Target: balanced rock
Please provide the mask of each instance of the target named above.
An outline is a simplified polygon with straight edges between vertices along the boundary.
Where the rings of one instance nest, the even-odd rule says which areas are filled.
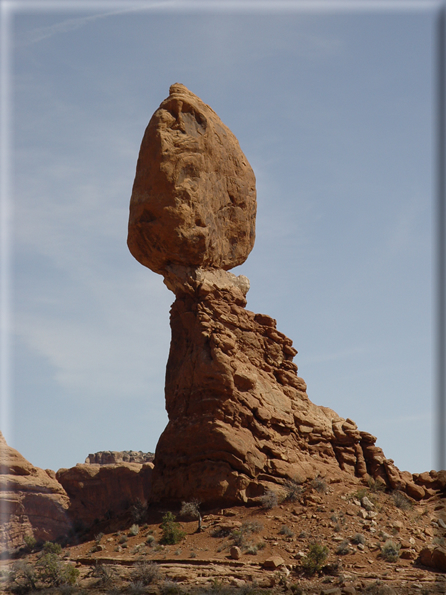
[[[202,503],[225,506],[256,501],[268,490],[280,492],[289,479],[304,480],[320,476],[343,482],[347,474],[367,481],[371,476],[387,487],[411,492],[412,497],[423,498],[427,493],[423,485],[415,485],[411,473],[401,473],[375,444],[376,438],[367,432],[360,432],[353,421],[342,418],[329,408],[314,405],[307,397],[305,381],[298,376],[293,358],[297,353],[289,339],[277,329],[275,319],[245,310],[249,280],[243,276],[237,277],[227,270],[245,261],[253,246],[256,205],[254,175],[235,138],[212,110],[182,85],[176,84],[170,88],[170,94],[151,119],[142,142],[130,206],[128,246],[139,262],[164,276],[165,283],[177,296],[171,310],[172,339],[166,374],[165,396],[169,421],[156,448],[150,500],[164,503],[198,498]]]
[[[145,132],[141,145],[131,199],[128,238],[129,251],[142,264],[167,277],[177,267],[213,267],[228,270],[244,262],[254,245],[256,205],[255,176],[235,137],[213,110],[183,85],[175,84],[170,87],[170,93],[153,115]]]
[[[8,445],[0,431],[0,551],[13,549],[22,546],[25,536],[33,536],[40,541],[53,540],[68,533],[71,525],[67,512],[69,507],[69,499],[65,491],[56,479],[54,472],[50,470],[45,470],[35,467],[22,456],[19,452]]]

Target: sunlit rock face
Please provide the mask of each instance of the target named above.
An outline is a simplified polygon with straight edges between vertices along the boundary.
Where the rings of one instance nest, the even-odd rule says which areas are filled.
[[[256,195],[254,174],[235,137],[213,110],[183,85],[175,84],[170,87],[169,97],[163,101],[152,117],[142,140],[130,204],[128,246],[133,256],[143,265],[165,276],[173,266],[197,267],[230,269],[243,263],[253,248],[255,236]]]
[[[276,321],[268,316],[246,310],[249,280],[228,271],[246,260],[253,246],[256,209],[255,177],[236,139],[211,108],[180,84],[175,84],[150,121],[142,142],[131,199],[128,244],[131,252],[139,262],[163,276],[167,286],[177,296],[171,310],[172,339],[166,373],[165,397],[169,421],[156,447],[150,499],[164,504],[197,498],[208,505],[227,505],[256,502],[268,490],[281,491],[289,480],[303,480],[320,476],[339,482],[354,478],[364,482],[372,477],[383,486],[404,490],[416,500],[433,495],[430,484],[415,484],[411,474],[399,471],[375,444],[376,437],[360,431],[352,420],[342,418],[329,408],[315,405],[308,399],[305,381],[297,375],[297,366],[293,361],[297,352],[288,338],[276,328]]]

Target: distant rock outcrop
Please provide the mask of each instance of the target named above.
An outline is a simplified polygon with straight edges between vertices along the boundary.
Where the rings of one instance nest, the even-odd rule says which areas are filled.
[[[73,522],[81,523],[88,527],[97,519],[112,518],[127,510],[130,506],[138,501],[142,503],[147,502],[150,493],[153,464],[149,462],[144,464],[120,462],[115,464],[79,464],[69,469],[59,469],[56,475],[57,479],[66,491],[70,499],[70,506],[67,513]]]
[[[93,454],[89,454],[85,460],[85,464],[93,464],[106,465],[122,463],[122,462],[144,464],[144,463],[153,462],[154,458],[154,453],[130,450],[128,451],[100,451]]]
[[[0,551],[10,550],[23,545],[24,536],[33,536],[39,541],[53,540],[60,536],[67,534],[71,526],[67,511],[69,507],[69,499],[67,493],[56,479],[54,471],[41,469],[32,465],[16,450],[9,447],[0,431]]]
[[[329,408],[315,406],[307,397],[305,380],[298,377],[292,341],[276,329],[276,322],[268,316],[245,310],[249,280],[243,276],[236,277],[227,271],[245,260],[253,246],[256,207],[254,175],[234,136],[223,124],[213,110],[182,85],[175,84],[150,121],[142,141],[130,205],[128,246],[137,260],[154,271],[163,275],[166,284],[177,296],[171,310],[172,339],[167,367],[165,394],[169,421],[156,448],[151,499],[155,501],[177,501],[195,497],[205,502],[226,505],[253,501],[269,489],[278,490],[289,479],[329,476],[332,481],[342,481],[345,473],[364,479],[371,477],[389,487],[403,490],[418,501],[433,492],[429,485],[416,485],[410,473],[400,472],[375,444],[376,438],[359,430],[353,421],[342,418]]]

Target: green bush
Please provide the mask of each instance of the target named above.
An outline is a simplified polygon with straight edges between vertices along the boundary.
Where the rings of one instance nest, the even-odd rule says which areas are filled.
[[[46,553],[37,561],[38,573],[39,579],[48,586],[53,587],[58,587],[64,585],[72,585],[76,584],[79,574],[79,570],[72,565],[65,563],[59,559],[58,555],[54,553]]]
[[[45,553],[49,553],[58,555],[61,553],[62,549],[61,545],[57,543],[53,542],[46,541],[44,544],[44,549]]]
[[[309,546],[309,553],[302,560],[301,564],[303,569],[305,573],[309,575],[313,575],[321,570],[329,554],[328,548],[317,543],[314,543]]]
[[[37,576],[34,566],[29,563],[22,560],[19,560],[13,564],[12,568],[9,574],[8,580],[9,586],[12,591],[25,593],[36,588]]]
[[[161,526],[162,532],[162,537],[159,543],[166,545],[174,545],[180,542],[185,536],[185,532],[181,530],[180,524],[176,522],[176,518],[174,514],[169,511],[163,517]]]
[[[30,551],[34,550],[37,544],[37,541],[33,535],[27,535],[24,537],[24,541],[26,548]]]

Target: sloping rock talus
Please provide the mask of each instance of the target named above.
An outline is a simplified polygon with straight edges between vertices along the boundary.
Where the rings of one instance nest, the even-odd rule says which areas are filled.
[[[69,507],[69,499],[67,494],[56,478],[54,472],[50,470],[45,470],[35,467],[30,463],[16,450],[9,447],[0,431],[0,551],[10,550],[23,545],[24,536],[33,536],[40,541],[53,540],[68,533],[71,525],[67,512]]]
[[[236,139],[211,108],[181,84],[175,84],[150,121],[141,145],[130,204],[128,243],[130,251],[139,262],[164,276],[165,285],[177,295],[171,311],[172,340],[166,374],[165,396],[169,422],[156,448],[151,497],[153,501],[176,501],[191,498],[225,505],[251,501],[272,487],[279,487],[288,479],[329,475],[331,479],[341,481],[344,474],[366,479],[370,476],[394,489],[402,489],[418,501],[434,492],[426,478],[416,483],[410,473],[400,472],[375,444],[376,439],[366,432],[359,431],[354,422],[340,417],[330,409],[316,406],[309,401],[304,380],[298,377],[291,340],[277,330],[275,320],[245,310],[249,280],[245,277],[232,275],[229,270],[245,261],[254,244],[256,207],[255,176]]]

